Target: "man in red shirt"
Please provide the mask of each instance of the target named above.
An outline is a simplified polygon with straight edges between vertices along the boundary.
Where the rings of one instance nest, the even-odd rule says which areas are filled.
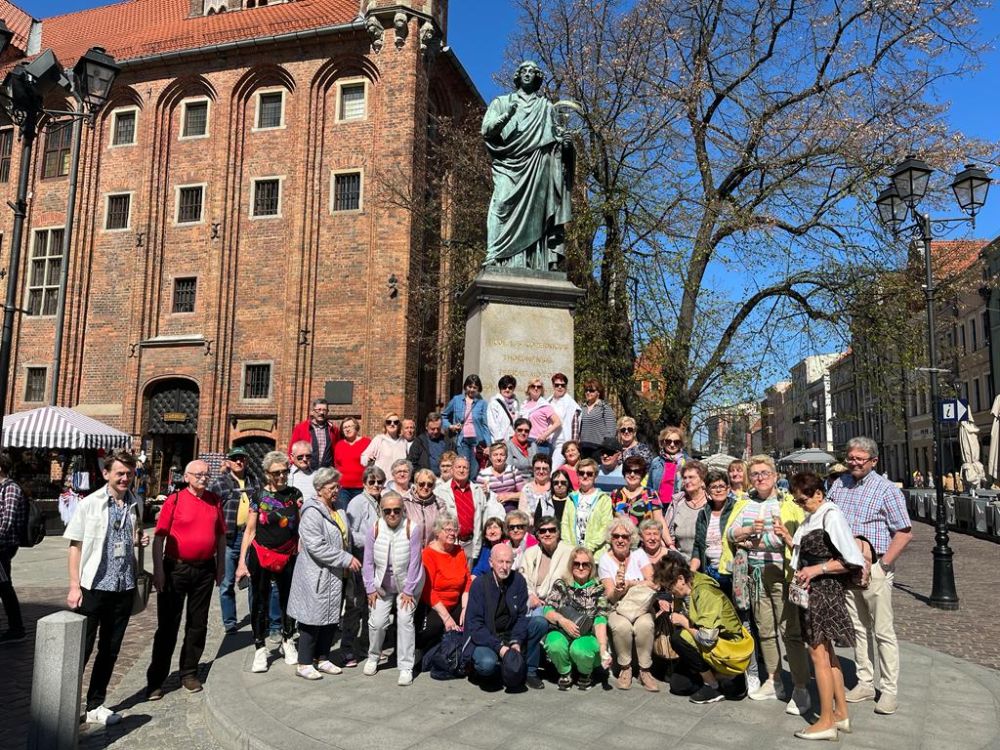
[[[159,700],[162,696],[162,685],[168,675],[186,599],[187,611],[179,667],[182,684],[188,692],[198,692],[203,688],[196,671],[206,642],[209,609],[214,586],[221,584],[225,571],[225,528],[220,499],[206,489],[210,476],[209,467],[204,461],[196,460],[187,465],[184,477],[189,486],[167,498],[158,518],[153,546],[154,584],[157,591],[157,628],[154,638],[151,662],[147,672],[147,700]]]
[[[341,436],[339,427],[333,422],[329,420],[329,406],[327,401],[321,397],[313,400],[310,418],[294,426],[289,442],[289,457],[293,458],[291,448],[296,442],[301,441],[309,443],[312,447],[312,455],[310,459],[310,468],[314,471],[320,468],[333,466],[333,456],[334,446]]]

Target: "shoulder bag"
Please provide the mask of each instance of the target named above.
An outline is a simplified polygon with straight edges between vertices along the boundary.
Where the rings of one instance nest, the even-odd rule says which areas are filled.
[[[650,611],[650,606],[656,594],[655,590],[644,584],[638,584],[631,587],[617,604],[614,612],[634,623],[640,617]]]

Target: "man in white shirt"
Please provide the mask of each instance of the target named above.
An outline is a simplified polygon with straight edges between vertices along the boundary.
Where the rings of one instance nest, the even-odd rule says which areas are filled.
[[[580,406],[568,392],[568,377],[562,373],[557,373],[552,376],[553,395],[550,399],[549,403],[561,420],[561,427],[549,438],[552,445],[552,470],[556,470],[566,462],[562,454],[562,446],[566,442],[577,438],[578,422],[578,417],[581,411]]]
[[[313,476],[314,472],[311,467],[311,461],[313,453],[312,443],[304,441],[297,441],[291,447],[290,453],[292,461],[289,474],[288,483],[298,489],[302,495],[304,502],[310,498],[316,498],[316,491],[313,485]]]

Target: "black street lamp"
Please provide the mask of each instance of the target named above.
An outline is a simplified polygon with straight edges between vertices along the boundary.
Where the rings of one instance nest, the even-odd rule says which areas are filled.
[[[14,67],[0,85],[0,106],[18,127],[21,144],[19,172],[16,199],[11,205],[14,213],[2,331],[0,335],[0,423],[6,408],[8,394],[14,318],[17,311],[17,287],[33,149],[41,116],[91,121],[104,103],[119,69],[103,49],[95,48],[84,55],[77,66],[78,71],[63,69],[51,50],[47,50],[30,62],[23,62]],[[61,94],[73,96],[79,107],[77,111],[50,110],[43,107],[46,96],[57,89]],[[0,29],[0,53],[9,42],[11,36],[4,25]],[[72,224],[72,200],[69,206],[64,237],[70,233]],[[63,255],[63,273],[68,265],[64,240]],[[75,178],[71,183],[71,196],[75,194]],[[77,128],[76,150],[78,155],[79,132]]]
[[[936,502],[936,529],[933,556],[933,582],[929,603],[936,608],[953,610],[959,607],[944,497],[942,441],[939,414],[939,397],[937,347],[934,318],[934,301],[936,289],[931,260],[932,227],[954,223],[975,222],[975,216],[985,203],[990,182],[989,175],[973,165],[968,165],[953,181],[951,186],[961,209],[969,216],[965,217],[932,220],[928,213],[917,212],[917,205],[926,193],[932,170],[926,163],[909,155],[891,174],[891,184],[881,192],[875,202],[881,222],[892,230],[894,236],[904,231],[921,242],[924,257],[925,283],[924,290],[928,324],[927,337],[931,399],[933,406],[932,420]],[[914,222],[906,228],[902,226],[909,212]]]

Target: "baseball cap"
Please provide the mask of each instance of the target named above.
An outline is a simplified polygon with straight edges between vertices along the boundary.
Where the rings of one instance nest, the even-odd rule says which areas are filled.
[[[240,458],[249,459],[249,455],[243,448],[239,447],[233,447],[228,453],[226,458],[231,459]]]

